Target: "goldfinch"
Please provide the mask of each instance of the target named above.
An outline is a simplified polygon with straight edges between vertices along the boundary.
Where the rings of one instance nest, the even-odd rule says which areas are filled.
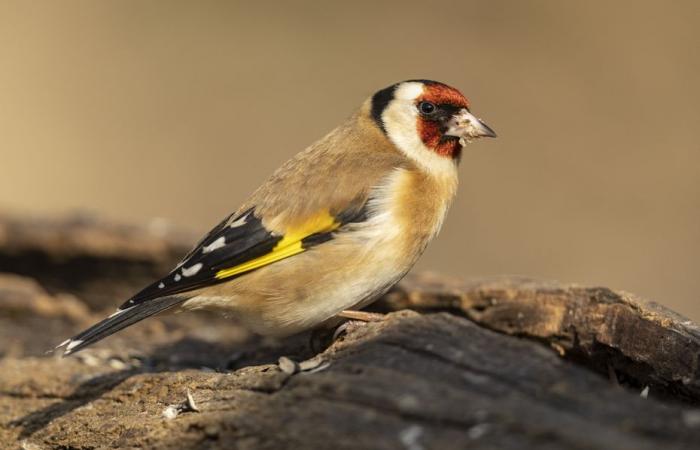
[[[56,347],[65,347],[64,355],[71,354],[145,318],[164,311],[213,310],[232,316],[258,334],[283,337],[306,330],[371,303],[398,282],[410,269],[439,230],[458,187],[458,165],[463,147],[475,138],[496,136],[493,130],[470,112],[468,100],[457,90],[442,83],[428,80],[411,80],[394,84],[373,94],[346,122],[281,166],[241,207],[212,229],[172,272],[138,292],[110,316]]]

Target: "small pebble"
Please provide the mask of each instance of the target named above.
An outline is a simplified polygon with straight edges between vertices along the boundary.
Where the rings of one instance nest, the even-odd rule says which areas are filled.
[[[117,370],[123,370],[129,367],[127,364],[121,360],[116,358],[110,358],[108,361],[110,367]]]
[[[180,412],[179,408],[175,405],[170,405],[164,409],[162,413],[162,415],[166,420],[170,420],[174,419],[178,416]]]
[[[76,356],[82,363],[88,366],[95,367],[100,365],[101,363],[100,359],[90,353],[86,352],[84,353],[80,353]]]
[[[299,365],[294,361],[287,357],[283,356],[278,359],[278,366],[281,371],[289,375],[293,375],[295,373],[299,370]]]
[[[163,410],[162,415],[166,420],[171,420],[176,418],[180,414],[184,412],[199,412],[200,410],[196,404],[192,395],[189,389],[187,390],[186,400],[180,404],[170,405]]]
[[[647,386],[641,391],[640,396],[640,397],[645,399],[648,398],[649,390],[650,390],[649,386]]]
[[[36,444],[26,441],[21,441],[20,445],[22,450],[43,450],[41,449],[43,448]]]
[[[407,428],[403,429],[399,434],[399,440],[406,450],[423,450],[424,446],[420,443],[420,439],[423,434],[423,427],[416,425],[412,425]]]
[[[471,440],[476,440],[483,436],[490,430],[491,426],[487,423],[482,423],[472,426],[467,432],[467,434]]]

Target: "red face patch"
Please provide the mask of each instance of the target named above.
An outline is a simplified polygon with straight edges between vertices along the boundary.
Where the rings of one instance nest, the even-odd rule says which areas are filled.
[[[435,83],[433,84],[426,84],[424,87],[424,92],[419,101],[428,101],[436,105],[447,104],[460,108],[469,108],[469,101],[458,90],[443,84]]]
[[[460,156],[461,146],[458,139],[443,139],[443,125],[438,121],[419,116],[417,126],[418,132],[424,144],[429,148],[442,156],[456,158]],[[468,101],[458,90],[446,85],[437,83],[425,84],[423,95],[417,99],[418,104],[423,101],[432,103],[437,106],[444,105],[448,105],[460,109],[469,107]]]
[[[439,123],[419,117],[418,120],[418,131],[422,141],[427,147],[442,156],[449,157],[455,157],[459,155],[461,148],[461,146],[458,139],[443,139],[442,136],[441,126]]]

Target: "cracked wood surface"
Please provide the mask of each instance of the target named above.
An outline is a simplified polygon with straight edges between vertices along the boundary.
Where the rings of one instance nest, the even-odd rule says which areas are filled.
[[[44,351],[111,309],[148,278],[168,269],[190,246],[186,235],[163,234],[147,227],[125,227],[92,220],[41,221],[0,217],[0,270],[0,302],[0,448],[55,449],[122,448],[368,448],[405,449],[486,448],[598,448],[602,449],[697,448],[700,432],[698,357],[700,342],[698,326],[660,306],[618,291],[515,279],[463,282],[428,274],[411,275],[372,308],[389,314],[383,321],[366,324],[351,323],[342,337],[332,343],[328,332],[318,332],[311,347],[308,334],[280,341],[257,338],[226,319],[203,313],[160,317],[137,325],[76,356],[65,360]],[[189,389],[200,412],[183,407]],[[304,363],[278,366],[282,355]],[[640,397],[641,390],[648,387],[648,398]],[[126,275],[115,281],[115,269]]]
[[[2,417],[5,442],[31,442],[55,448],[147,447],[156,448],[190,447],[195,448],[453,448],[457,445],[490,448],[606,448],[626,449],[695,448],[700,436],[700,426],[693,426],[697,411],[677,405],[668,405],[643,399],[578,366],[568,363],[538,344],[495,333],[448,313],[421,315],[409,311],[390,314],[384,321],[357,327],[320,356],[331,365],[321,372],[287,375],[274,364],[256,365],[221,374],[194,369],[149,372],[132,368],[105,371],[101,364],[87,368],[78,359],[36,358],[1,361],[3,411],[9,402],[16,406],[15,417]],[[187,389],[191,390],[201,412],[183,414],[170,421],[161,416],[166,405],[183,400]],[[6,385],[7,373],[24,374],[18,385]],[[36,373],[49,373],[37,383]]]
[[[700,403],[700,326],[658,304],[641,299],[629,293],[616,291],[603,287],[590,287],[512,278],[465,282],[429,274],[420,274],[408,278],[375,307],[386,310],[413,309],[417,311],[451,311],[493,330],[515,336],[530,338],[550,346],[564,357],[583,364],[601,373],[613,371],[624,383],[641,389],[647,386],[657,395],[696,404]]]

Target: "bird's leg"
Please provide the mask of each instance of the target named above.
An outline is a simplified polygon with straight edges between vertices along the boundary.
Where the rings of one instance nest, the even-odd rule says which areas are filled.
[[[386,317],[382,314],[363,311],[351,310],[344,310],[337,314],[337,317],[358,321],[365,322],[377,322],[382,320]]]

